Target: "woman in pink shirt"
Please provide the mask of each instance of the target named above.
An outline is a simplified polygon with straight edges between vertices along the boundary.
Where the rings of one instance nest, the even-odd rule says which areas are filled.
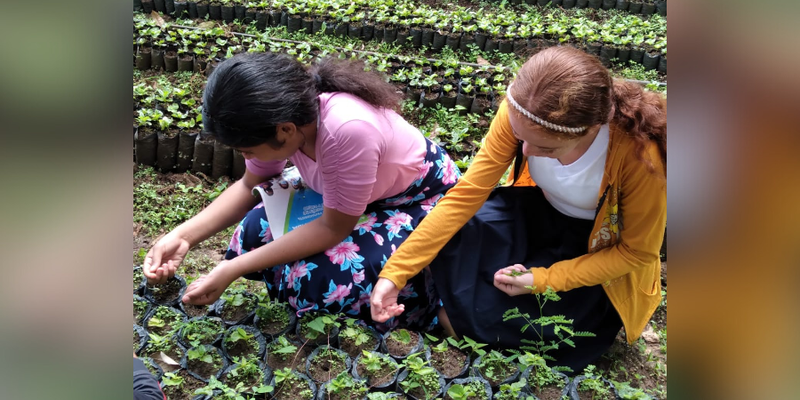
[[[244,154],[247,167],[245,175],[198,215],[178,227],[156,243],[147,255],[144,270],[150,282],[162,282],[173,275],[189,248],[240,220],[223,262],[188,286],[182,301],[188,304],[211,304],[236,278],[264,280],[272,298],[287,301],[300,313],[321,309],[371,321],[369,307],[370,293],[386,260],[461,175],[447,154],[394,111],[403,97],[378,74],[364,72],[362,63],[325,58],[307,70],[302,64],[286,55],[270,53],[246,53],[225,61],[210,75],[204,94],[204,131]],[[298,169],[306,185],[324,196],[322,216],[273,240],[265,210],[250,193],[255,185],[268,185],[268,180],[282,171],[288,158]],[[440,302],[427,272],[408,282],[398,298],[408,312],[379,326],[383,330],[399,325],[428,330],[435,324]]]

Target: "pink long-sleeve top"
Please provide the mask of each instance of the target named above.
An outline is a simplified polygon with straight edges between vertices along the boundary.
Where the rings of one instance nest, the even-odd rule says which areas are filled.
[[[406,190],[421,172],[426,152],[426,142],[421,132],[392,110],[377,109],[359,98],[347,93],[336,92],[319,94],[320,110],[315,147],[316,162],[300,151],[288,158],[298,169],[306,184],[312,189],[322,194],[324,206],[354,216],[363,214],[368,204],[378,200],[395,196]],[[263,161],[252,159],[246,161],[247,170],[259,176],[270,177],[280,173],[287,161]]]

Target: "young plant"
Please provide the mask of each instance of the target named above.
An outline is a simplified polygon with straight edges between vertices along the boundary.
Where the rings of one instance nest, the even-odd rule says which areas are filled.
[[[301,333],[308,339],[312,340],[316,340],[320,337],[329,335],[332,331],[340,325],[335,315],[326,314],[322,314],[309,321],[303,322],[301,328],[303,327],[308,328],[304,330],[301,329]]]
[[[516,355],[508,357],[493,349],[492,351],[482,356],[481,360],[477,367],[487,379],[491,383],[495,382],[499,383],[511,376],[517,368],[514,362]]]
[[[275,387],[275,392],[273,398],[280,398],[284,397],[283,392],[289,392],[296,387],[301,386],[305,389],[300,390],[298,394],[301,398],[309,400],[313,397],[314,393],[310,389],[305,381],[288,368],[285,368],[274,371]]]
[[[465,384],[455,384],[451,385],[446,394],[453,400],[466,400],[472,398],[485,398],[485,388],[482,382],[477,380],[473,380]]]
[[[527,381],[523,378],[518,381],[511,383],[501,384],[498,391],[496,393],[494,400],[516,400],[522,398],[522,389],[525,388]],[[532,399],[532,396],[527,397]]]
[[[520,346],[520,350],[531,351],[545,359],[551,361],[556,361],[553,357],[546,354],[549,351],[557,349],[562,343],[574,348],[575,346],[572,337],[595,337],[594,333],[589,332],[575,331],[571,328],[573,321],[572,319],[568,319],[563,315],[548,316],[543,314],[544,305],[549,301],[559,301],[560,297],[552,288],[548,287],[544,293],[538,293],[534,294],[539,310],[539,317],[532,320],[529,314],[520,312],[518,308],[514,308],[506,311],[503,316],[503,321],[506,321],[517,318],[523,318],[525,322],[521,329],[523,333],[530,327],[537,336],[538,340],[523,339],[521,340],[524,345]],[[553,332],[557,339],[551,339],[548,344],[544,338],[544,327],[553,325]],[[528,288],[534,291],[534,286]]]
[[[220,320],[207,317],[202,317],[192,320],[190,320],[180,324],[180,333],[185,343],[189,344],[194,347],[203,344],[211,344],[222,331],[222,324]]]
[[[275,356],[281,360],[284,361],[288,360],[289,357],[297,353],[298,349],[295,345],[288,341],[288,339],[282,335],[271,343],[268,349],[268,353]]]
[[[327,393],[328,395],[337,394],[340,399],[358,399],[363,398],[367,391],[367,389],[362,381],[356,381],[347,371],[343,371],[335,378],[329,381],[326,387]]]
[[[584,370],[583,375],[586,377],[578,384],[578,391],[587,392],[591,392],[592,400],[606,398],[610,392],[609,388],[601,377],[595,366],[590,364]]]
[[[411,335],[409,331],[405,329],[394,330],[389,336],[394,340],[406,345],[410,344],[412,339]]]
[[[403,365],[407,368],[408,374],[404,380],[399,383],[404,393],[414,395],[418,398],[430,398],[441,390],[438,373],[419,355],[413,355],[403,360]]]

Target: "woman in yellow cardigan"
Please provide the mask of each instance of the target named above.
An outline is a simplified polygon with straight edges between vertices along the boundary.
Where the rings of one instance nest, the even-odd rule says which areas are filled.
[[[448,331],[500,348],[517,348],[523,338],[539,340],[530,329],[521,334],[522,319],[503,321],[503,312],[515,306],[535,319],[540,315],[538,304],[529,294],[544,292],[549,286],[561,295],[561,301],[546,303],[542,315],[563,315],[573,320],[573,330],[594,332],[595,337],[575,338],[575,349],[564,345],[550,353],[558,362],[579,371],[606,351],[623,325],[630,344],[638,338],[660,301],[660,251],[666,220],[666,100],[629,82],[614,80],[596,58],[569,47],[552,47],[535,54],[523,65],[509,88],[482,146],[467,172],[388,260],[371,295],[372,319],[382,322],[405,311],[395,301],[407,281],[429,264],[444,306],[439,319]],[[525,159],[514,187],[495,189],[512,162],[520,146]],[[545,342],[556,338],[550,325],[543,330]],[[531,272],[518,275],[510,272]]]

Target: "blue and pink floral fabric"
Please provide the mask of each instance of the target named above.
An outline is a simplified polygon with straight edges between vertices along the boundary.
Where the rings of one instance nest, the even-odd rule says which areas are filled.
[[[360,218],[351,235],[335,246],[319,254],[291,263],[270,268],[245,277],[264,281],[272,298],[287,302],[297,310],[298,317],[307,311],[324,309],[332,313],[341,313],[370,322],[369,297],[380,272],[387,260],[460,177],[460,172],[452,160],[440,147],[428,141],[428,151],[421,172],[406,191],[394,197],[372,203]],[[409,281],[399,294],[398,302],[405,305],[405,313],[375,327],[382,332],[398,326],[421,330],[431,330],[437,322],[436,316],[441,305],[429,271],[426,269]],[[259,204],[247,214],[235,231],[225,258],[230,259],[273,240],[262,204]]]

